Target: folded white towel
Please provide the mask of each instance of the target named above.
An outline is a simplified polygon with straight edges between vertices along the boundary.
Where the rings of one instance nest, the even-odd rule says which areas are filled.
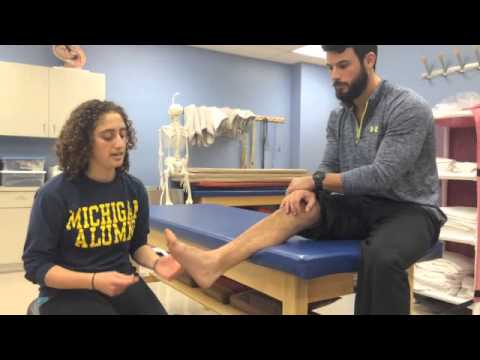
[[[461,287],[457,295],[458,296],[466,299],[470,299],[474,297],[474,277],[470,276],[466,276],[462,281]]]
[[[189,139],[192,144],[196,142],[198,134],[199,135],[198,131],[199,125],[197,119],[197,107],[193,104],[185,107],[184,108],[184,118],[185,126],[188,130],[189,134]]]
[[[443,225],[454,230],[458,230],[467,232],[476,233],[477,227],[477,225],[475,224],[464,223],[452,221],[448,224]]]
[[[418,267],[415,267],[415,274],[424,279],[428,279],[431,281],[442,283],[449,283],[452,285],[456,285],[461,286],[461,283],[465,276],[466,275],[460,274],[455,274],[453,275],[442,272],[432,271]]]
[[[432,272],[436,272],[441,273],[447,275],[451,278],[456,278],[462,276],[473,274],[474,270],[474,260],[463,255],[446,251],[445,250],[443,258],[436,259],[431,261],[420,262],[416,264],[416,269],[421,269]]]
[[[477,241],[476,231],[466,231],[461,229],[457,229],[445,226],[440,231],[439,239],[442,241],[451,241],[465,243],[470,244],[474,247]]]
[[[222,122],[221,126],[219,127],[218,132],[220,135],[232,138],[237,138],[248,132],[249,128],[248,126],[250,121],[251,121],[255,118],[255,114],[249,110],[222,108],[221,110],[226,114],[228,118]]]
[[[437,163],[450,163],[456,161],[453,159],[439,157],[437,157],[436,160]]]
[[[197,108],[198,123],[199,125],[198,131],[200,135],[200,141],[203,146],[207,146],[208,142],[207,141],[208,134],[209,124],[208,110],[206,106],[201,106]]]
[[[467,233],[471,233],[474,235],[476,234],[476,230],[477,228],[476,224],[464,224],[457,222],[449,221],[448,223],[444,225],[444,228],[447,228],[453,231],[457,231],[455,230],[462,231]]]
[[[206,132],[204,128],[204,137],[206,140],[206,144],[209,145],[213,144],[216,136],[220,136],[218,130],[221,124],[226,120],[228,120],[228,115],[224,112],[218,108],[214,107],[209,107],[203,110],[203,116],[205,117],[206,125]]]
[[[222,123],[224,121],[228,120],[228,116],[225,112],[220,109],[216,107],[211,107],[209,108],[210,112],[210,121],[213,126],[214,131],[216,132]]]
[[[448,216],[447,214],[448,219],[448,223],[449,222],[454,225],[458,225],[458,224],[471,227],[477,225],[477,222],[473,220],[464,219],[456,217]]]
[[[208,146],[214,143],[216,137],[221,136],[225,136],[233,138],[237,138],[249,131],[249,125],[256,115],[249,110],[211,107],[202,106],[197,107],[194,104],[184,107],[185,125],[189,130],[189,140],[193,145],[202,146]]]
[[[473,162],[459,162],[455,160],[451,159],[443,158],[436,158],[436,162],[439,174],[440,172],[442,176],[452,175],[469,176],[473,176],[476,174],[477,164]]]
[[[448,171],[452,168],[456,161],[454,159],[442,158],[436,158],[437,167],[442,170],[447,171]]]
[[[414,274],[414,290],[431,290],[440,291],[449,295],[455,296],[459,291],[461,287],[461,279],[455,281],[448,279],[444,277],[439,279],[429,277],[426,273],[419,272]]]
[[[453,167],[452,171],[456,173],[475,173],[477,168],[477,164],[472,162],[455,162]]]
[[[472,276],[466,276],[462,281],[462,287],[464,288],[473,290],[474,288],[474,277]]]
[[[443,255],[443,259],[452,263],[456,265],[461,272],[468,272],[473,275],[474,269],[474,259],[471,258],[461,254],[449,251],[444,251]]]
[[[456,295],[458,297],[466,299],[466,300],[471,299],[474,297],[474,292],[473,290],[469,290],[464,288],[461,288]]]
[[[450,218],[458,220],[463,220],[476,223],[477,217],[477,208],[475,207],[465,207],[457,206],[455,207],[441,207],[441,210],[446,214],[448,218]]]

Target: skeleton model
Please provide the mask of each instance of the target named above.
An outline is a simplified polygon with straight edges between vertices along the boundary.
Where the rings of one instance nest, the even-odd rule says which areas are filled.
[[[186,204],[193,204],[188,171],[188,160],[189,156],[188,147],[188,138],[189,132],[185,127],[180,125],[179,119],[183,112],[183,107],[175,103],[175,97],[180,94],[176,92],[172,98],[172,103],[169,109],[168,113],[171,121],[170,125],[164,126],[159,130],[159,159],[160,181],[160,187],[161,191],[160,204],[164,203],[165,198],[165,205],[173,205],[170,197],[169,188],[169,179],[173,176],[181,176],[181,185],[183,189],[188,195]]]

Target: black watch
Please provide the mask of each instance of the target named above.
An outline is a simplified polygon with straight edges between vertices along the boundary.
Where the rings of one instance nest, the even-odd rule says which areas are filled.
[[[326,176],[326,173],[322,171],[318,171],[314,173],[312,177],[315,185],[315,190],[318,191],[322,191],[323,189],[323,182]]]

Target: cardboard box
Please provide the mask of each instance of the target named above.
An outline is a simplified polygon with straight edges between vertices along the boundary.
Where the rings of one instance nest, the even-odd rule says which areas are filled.
[[[210,288],[202,290],[207,294],[218,301],[224,304],[230,304],[230,297],[235,294],[249,290],[249,288],[237,282],[223,276],[221,276]]]
[[[251,315],[282,315],[282,304],[280,301],[261,293],[254,290],[249,290],[247,291],[232,295],[230,299],[230,304],[238,309],[243,311]]]

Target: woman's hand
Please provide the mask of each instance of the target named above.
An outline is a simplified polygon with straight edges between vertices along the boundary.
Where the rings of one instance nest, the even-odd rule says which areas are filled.
[[[153,269],[156,274],[161,277],[169,281],[173,280],[183,272],[183,269],[180,263],[178,263],[171,255],[167,255],[161,257],[158,261],[157,260]]]
[[[114,271],[106,272],[95,273],[92,283],[93,283],[93,289],[111,297],[117,296],[121,294],[130,286],[134,284],[139,281],[138,277],[134,275],[127,275]]]

